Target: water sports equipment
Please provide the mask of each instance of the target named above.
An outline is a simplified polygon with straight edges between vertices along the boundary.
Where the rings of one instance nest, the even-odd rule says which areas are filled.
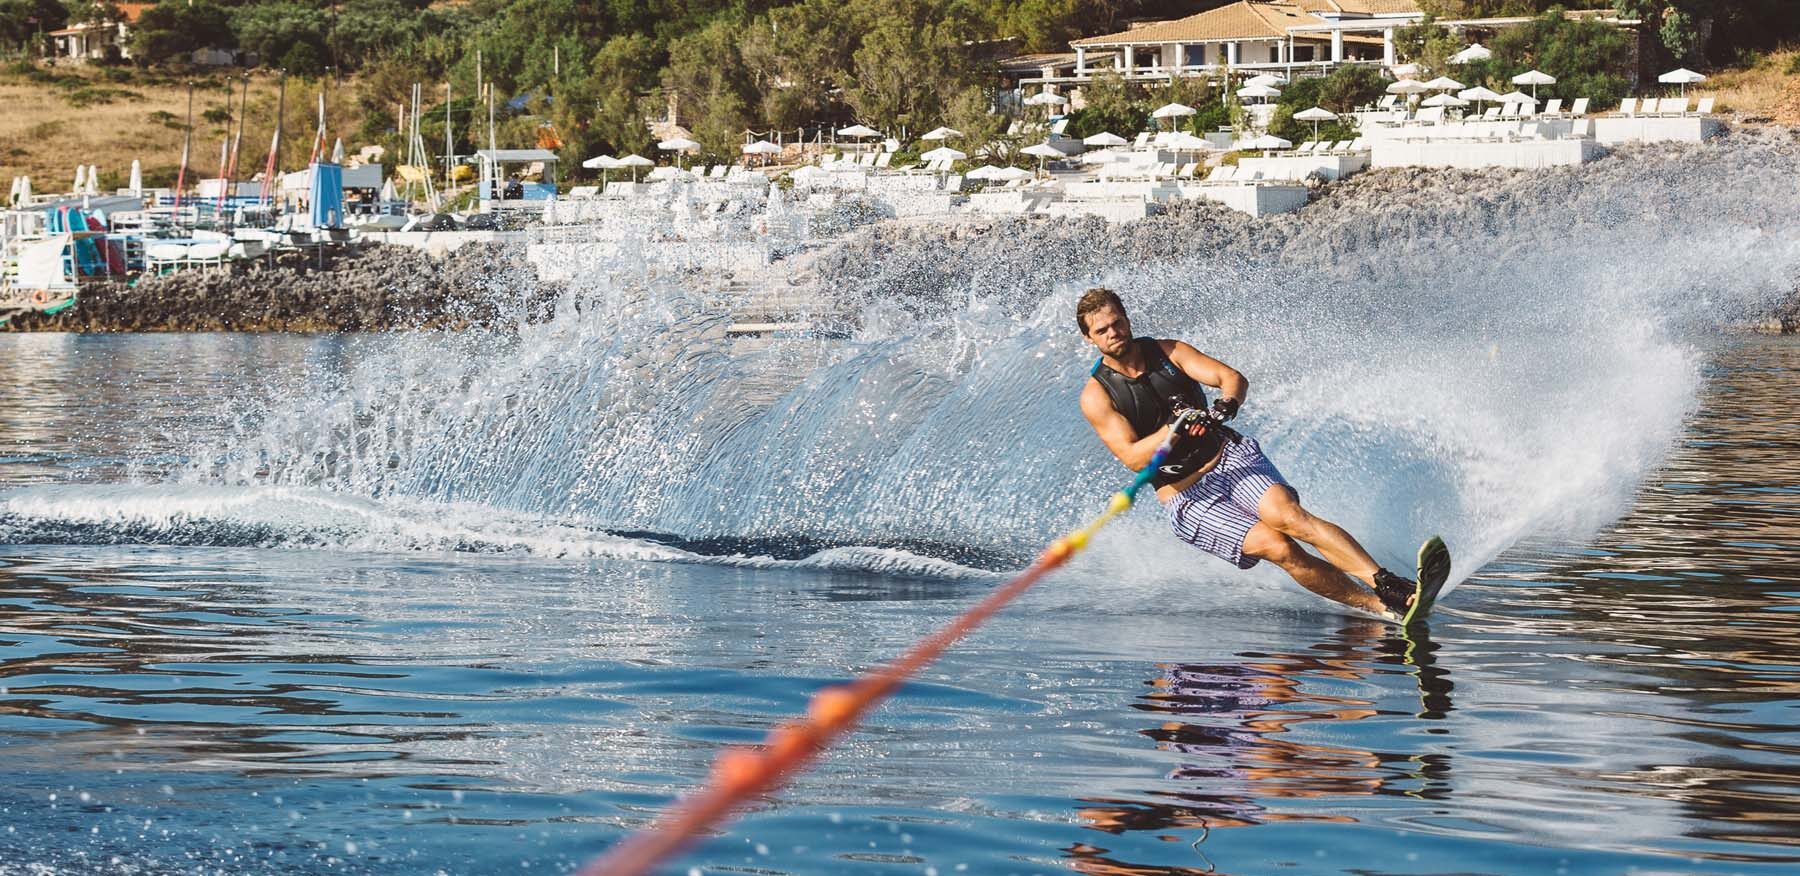
[[[625,839],[581,870],[578,876],[631,876],[644,873],[712,828],[747,800],[775,789],[838,738],[855,727],[862,717],[951,645],[1084,548],[1102,527],[1133,506],[1137,493],[1148,484],[1172,451],[1173,432],[1157,449],[1127,487],[1112,495],[1104,511],[1084,526],[1052,542],[1029,567],[947,625],[923,639],[898,658],[845,685],[824,688],[814,695],[804,715],[775,727],[759,747],[730,747],[719,755],[706,785],[679,801],[648,828]],[[1219,423],[1210,411],[1198,415]]]
[[[1429,615],[1448,578],[1451,565],[1451,557],[1448,549],[1441,537],[1433,535],[1420,547],[1417,560],[1417,571],[1413,603],[1402,620],[1403,626],[1410,627],[1422,623]]]

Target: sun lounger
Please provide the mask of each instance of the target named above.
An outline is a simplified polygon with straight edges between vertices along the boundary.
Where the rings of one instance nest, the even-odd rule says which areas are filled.
[[[1497,106],[1487,108],[1480,118],[1483,121],[1496,121],[1500,117],[1503,107]]]
[[[1236,165],[1222,165],[1213,169],[1206,179],[1207,182],[1217,182],[1221,183],[1234,181],[1236,173],[1238,169]]]
[[[1623,98],[1618,109],[1615,114],[1621,116],[1630,116],[1635,115],[1637,111],[1638,101],[1636,98],[1628,97]]]
[[[1548,100],[1541,115],[1552,117],[1560,115],[1562,106],[1562,99],[1558,98],[1553,98]]]
[[[879,169],[885,169],[889,168],[893,157],[895,153],[891,152],[882,152],[877,157],[874,166]]]
[[[1575,99],[1569,111],[1570,115],[1576,117],[1586,116],[1590,102],[1589,98],[1582,97]]]
[[[573,186],[569,192],[570,199],[583,198],[589,198],[594,197],[598,192],[599,186]]]
[[[724,179],[731,170],[731,166],[727,165],[718,165],[713,167],[711,171],[707,176],[711,179]]]
[[[1571,130],[1570,138],[1581,139],[1590,136],[1591,130],[1591,120],[1585,117],[1579,117],[1574,120]]]
[[[1180,166],[1175,175],[1176,177],[1181,178],[1194,176],[1195,164],[1191,163],[1187,163]]]
[[[1352,153],[1369,151],[1369,147],[1364,138],[1359,137],[1347,142],[1345,151]]]
[[[1667,115],[1684,116],[1688,114],[1690,108],[1688,98],[1682,97],[1680,98],[1667,98],[1662,101],[1662,112]]]
[[[1382,97],[1376,105],[1380,109],[1393,109],[1396,105],[1398,95],[1387,94]]]
[[[1716,98],[1711,96],[1699,99],[1695,114],[1703,116],[1713,114]]]

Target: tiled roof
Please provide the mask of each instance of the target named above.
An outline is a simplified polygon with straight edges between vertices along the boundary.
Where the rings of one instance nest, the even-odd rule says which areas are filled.
[[[1264,0],[1242,0],[1180,19],[1150,23],[1124,32],[1073,40],[1070,45],[1080,47],[1203,42],[1286,37],[1288,27],[1322,24],[1323,20],[1311,12],[1328,13],[1374,14],[1419,12],[1415,0],[1281,0],[1275,3]]]

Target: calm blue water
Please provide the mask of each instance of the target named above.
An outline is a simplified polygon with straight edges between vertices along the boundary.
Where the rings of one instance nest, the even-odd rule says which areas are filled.
[[[738,545],[609,536],[583,519],[497,500],[383,499],[380,490],[239,485],[192,462],[209,446],[241,447],[270,432],[268,402],[323,374],[350,375],[401,341],[219,336],[1,337],[0,438],[5,456],[0,581],[0,873],[560,873],[576,867],[701,780],[720,745],[754,741],[819,688],[892,655],[986,593],[1037,533],[970,539],[947,517],[940,538],[887,536],[773,543],[752,529]],[[672,866],[668,872],[841,873],[1791,873],[1800,867],[1800,570],[1800,342],[1751,338],[1705,349],[1698,406],[1646,476],[1625,485],[1625,514],[1590,538],[1545,523],[1465,574],[1424,641],[1410,647],[1382,624],[1337,614],[1274,580],[1181,563],[1149,511],[1106,533],[1109,546],[1046,583],[955,650],[814,769]],[[1097,503],[1077,494],[1044,527],[1086,516]],[[1128,555],[1145,552],[1169,569],[1145,579]],[[718,554],[813,556],[810,562],[724,560]]]

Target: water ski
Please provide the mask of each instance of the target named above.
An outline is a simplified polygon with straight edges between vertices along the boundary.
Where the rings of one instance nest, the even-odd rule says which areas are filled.
[[[1451,566],[1450,552],[1441,537],[1433,535],[1420,547],[1417,560],[1417,575],[1413,602],[1403,618],[1403,624],[1409,626],[1423,622],[1429,615],[1439,594],[1447,581]]]

